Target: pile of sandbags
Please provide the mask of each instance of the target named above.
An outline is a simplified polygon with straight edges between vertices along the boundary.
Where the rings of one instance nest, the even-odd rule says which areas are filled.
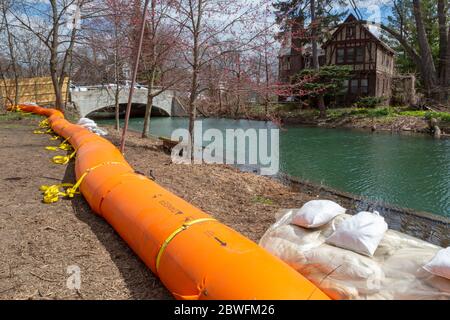
[[[261,246],[280,258],[314,283],[332,298],[339,299],[450,299],[450,280],[443,277],[435,276],[423,268],[442,248],[426,242],[392,230],[386,230],[373,256],[365,255],[327,243],[326,242],[335,232],[343,222],[352,217],[346,214],[339,214],[329,222],[315,228],[306,228],[292,224],[297,212],[291,209],[280,213],[278,221],[265,233],[260,242]]]
[[[92,120],[88,118],[81,118],[78,122],[77,124],[84,127],[90,131],[100,136],[105,136],[109,133],[104,129],[99,128],[95,121]]]

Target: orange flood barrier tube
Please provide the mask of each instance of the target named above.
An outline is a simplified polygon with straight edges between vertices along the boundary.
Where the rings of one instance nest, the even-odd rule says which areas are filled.
[[[220,223],[209,215],[166,190],[146,177],[135,173],[117,148],[108,141],[92,133],[80,126],[69,123],[60,111],[33,106],[20,105],[21,110],[47,116],[51,128],[58,134],[68,140],[76,151],[75,171],[78,180],[84,175],[80,189],[93,211],[105,218],[134,251],[161,280],[175,298],[188,300],[209,299],[257,300],[274,299],[296,300],[301,299],[329,299],[322,291],[289,266],[234,230]]]

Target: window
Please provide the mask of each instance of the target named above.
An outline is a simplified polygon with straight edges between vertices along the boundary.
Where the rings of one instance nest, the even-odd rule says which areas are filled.
[[[353,63],[355,59],[354,60],[355,56],[355,48],[347,48],[347,53],[346,58],[347,56],[347,62],[349,63]]]
[[[356,26],[354,25],[350,25],[352,26],[347,26],[346,31],[346,38],[354,38],[356,34]]]
[[[344,80],[342,86],[342,93],[348,93],[349,89],[349,80]]]
[[[368,83],[368,79],[361,79],[361,94],[368,94],[369,90]]]
[[[357,94],[358,92],[358,81],[359,83],[358,79],[353,79],[352,81],[351,79],[350,92],[352,94]]]
[[[289,71],[291,69],[290,62],[290,57],[289,57],[282,59],[282,70],[287,71]]]
[[[356,62],[359,63],[363,63],[365,58],[365,48],[363,47],[352,47],[348,48],[338,48],[337,51],[336,63],[339,64],[352,64]]]
[[[344,63],[345,61],[345,49],[343,48],[338,48],[337,51],[337,63]]]
[[[356,62],[360,63],[364,62],[364,55],[365,51],[364,53],[364,47],[357,47],[356,50]]]

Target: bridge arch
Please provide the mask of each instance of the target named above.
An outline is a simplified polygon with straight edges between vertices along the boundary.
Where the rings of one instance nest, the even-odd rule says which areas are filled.
[[[114,105],[114,96],[115,90],[107,87],[102,86],[100,87],[84,87],[71,91],[71,98],[78,110],[81,117],[85,117],[93,112],[101,110]],[[153,99],[153,108],[155,111],[168,116],[186,116],[187,114],[184,108],[176,97],[173,91],[167,90]],[[148,89],[144,88],[138,88],[140,89],[135,89],[132,101],[134,105],[144,106],[143,109],[145,113],[145,107],[147,100]],[[127,105],[129,94],[129,88],[122,88],[119,93],[119,101],[120,105]]]
[[[103,117],[112,117],[115,113],[115,109],[114,105],[109,105],[92,111],[84,116],[89,118],[94,117],[100,118]],[[146,106],[145,104],[133,103],[131,109],[131,117],[145,117]],[[152,109],[151,116],[162,117],[170,117],[170,114],[165,110],[157,106],[153,106]],[[123,103],[119,105],[119,112],[121,119],[125,116],[127,104]]]

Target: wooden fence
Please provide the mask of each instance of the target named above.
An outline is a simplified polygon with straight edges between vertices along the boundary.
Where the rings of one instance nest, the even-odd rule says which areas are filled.
[[[30,102],[45,105],[53,104],[56,100],[52,82],[50,77],[37,77],[35,78],[25,78],[19,79],[19,103],[25,103]],[[0,105],[9,107],[14,104],[15,96],[15,83],[14,79],[0,79]],[[68,85],[68,79],[65,79],[62,91],[62,96],[63,102],[65,102]]]

